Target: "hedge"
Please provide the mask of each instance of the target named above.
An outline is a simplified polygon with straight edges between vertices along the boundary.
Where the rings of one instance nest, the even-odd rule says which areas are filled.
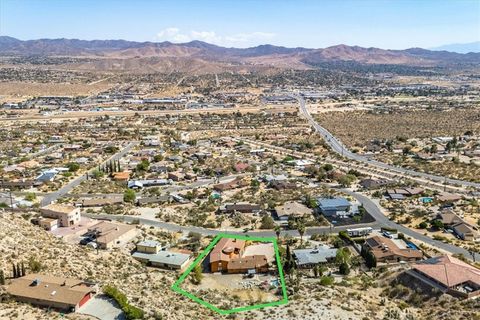
[[[144,311],[141,309],[129,304],[126,296],[116,288],[112,286],[108,285],[103,287],[103,292],[109,297],[114,299],[118,303],[125,314],[126,319],[130,320],[137,319],[144,319]]]

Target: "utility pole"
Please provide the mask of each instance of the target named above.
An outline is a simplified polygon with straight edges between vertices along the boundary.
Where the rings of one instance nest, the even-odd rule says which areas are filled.
[[[7,189],[5,190],[9,192],[10,204],[10,208],[14,209],[13,208],[13,200],[12,193],[11,189]]]

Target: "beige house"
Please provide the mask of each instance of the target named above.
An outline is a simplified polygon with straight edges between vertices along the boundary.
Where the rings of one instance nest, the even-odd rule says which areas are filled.
[[[89,228],[87,232],[96,236],[96,241],[95,241],[100,249],[109,249],[123,245],[129,241],[137,235],[137,230],[135,226],[126,224],[107,221],[102,221]]]
[[[75,312],[91,298],[95,295],[98,290],[98,285],[77,279],[62,278],[38,274],[30,274],[23,277],[15,279],[8,285],[6,289],[9,295],[13,297],[16,301],[23,302],[43,307],[56,309],[69,312]]]
[[[80,213],[80,209],[70,205],[56,204],[50,204],[40,209],[41,215],[45,218],[49,218],[58,220],[57,226],[61,227],[65,227],[72,226],[79,223],[81,218]]]
[[[40,218],[38,221],[39,226],[48,231],[52,231],[58,228],[58,221],[57,219],[47,218]]]

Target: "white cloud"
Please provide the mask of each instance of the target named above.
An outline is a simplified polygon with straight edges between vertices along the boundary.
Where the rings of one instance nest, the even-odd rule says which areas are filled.
[[[178,27],[169,27],[157,33],[156,38],[158,40],[176,42],[178,43],[187,42],[194,40],[198,40],[218,45],[229,46],[241,46],[261,44],[265,41],[272,39],[276,36],[274,33],[262,32],[241,33],[230,35],[219,35],[213,31],[198,31],[192,30],[189,32],[182,32]]]

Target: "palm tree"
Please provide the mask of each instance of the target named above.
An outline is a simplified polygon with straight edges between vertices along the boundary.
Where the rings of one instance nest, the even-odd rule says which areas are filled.
[[[297,224],[297,229],[300,235],[301,239],[301,245],[303,242],[303,236],[305,232],[305,227],[304,223],[299,221]]]
[[[281,232],[281,230],[280,226],[276,225],[274,228],[275,233],[277,238],[277,242],[279,241],[279,237]]]

